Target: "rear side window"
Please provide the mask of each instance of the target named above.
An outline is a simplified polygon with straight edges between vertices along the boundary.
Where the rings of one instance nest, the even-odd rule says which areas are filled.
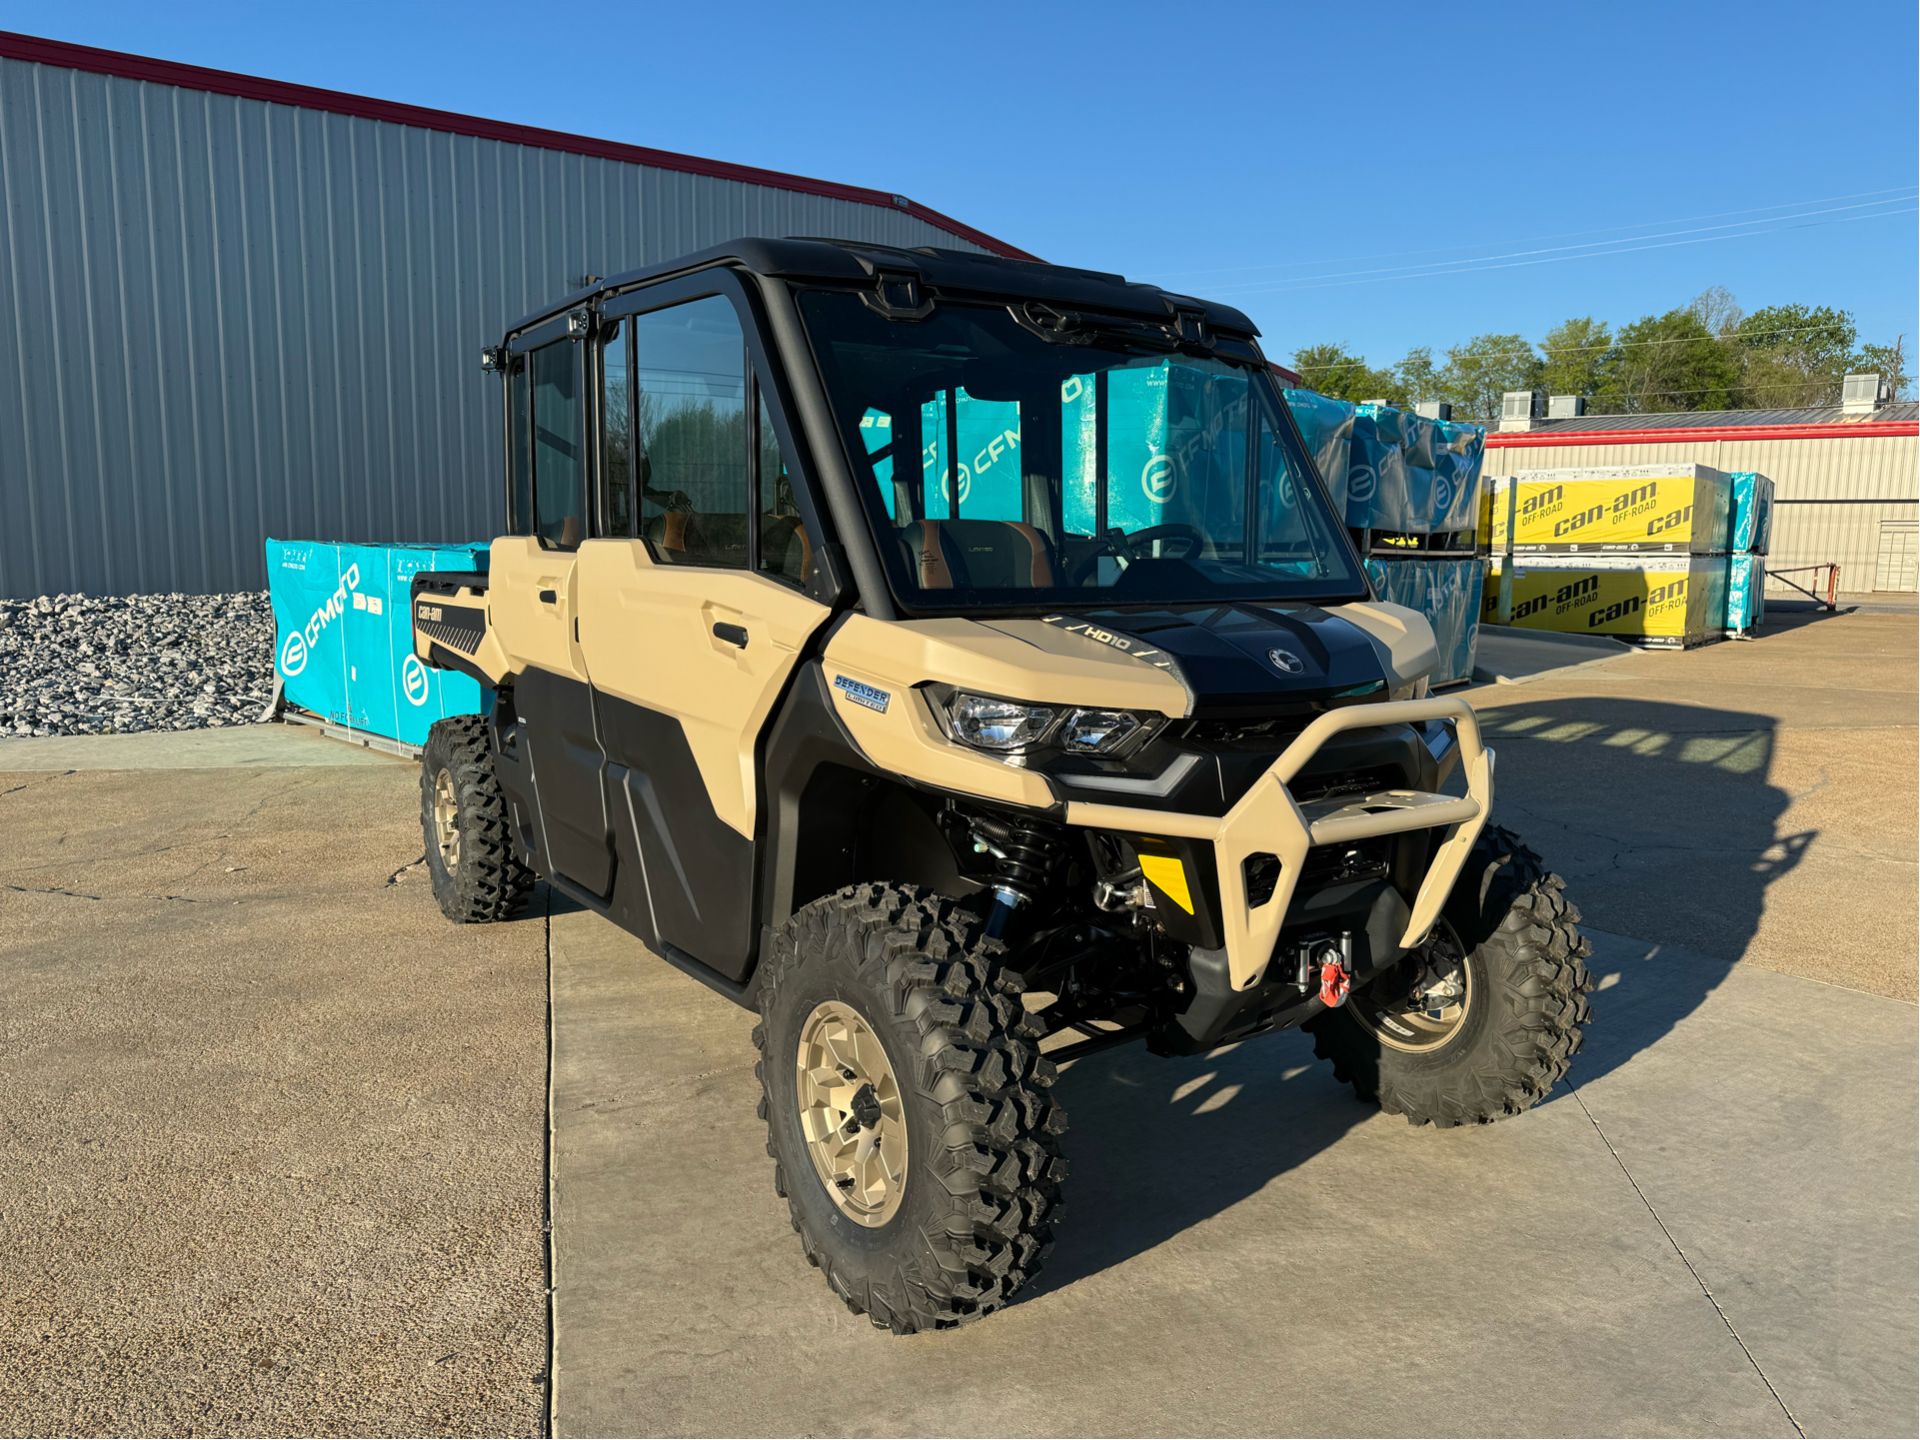
[[[635,352],[634,409],[643,532],[656,558],[664,562],[737,567],[748,564],[748,529],[753,514],[748,469],[749,441],[744,338],[737,315],[727,298],[713,296],[634,316]]]
[[[528,359],[532,392],[532,447],[536,534],[549,546],[572,549],[584,538],[585,455],[580,348],[570,341],[560,341],[533,351]]]

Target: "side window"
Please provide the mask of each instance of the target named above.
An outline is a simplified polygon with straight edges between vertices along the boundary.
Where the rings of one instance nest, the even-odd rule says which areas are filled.
[[[730,301],[715,295],[634,317],[635,351],[634,396],[643,533],[658,561],[743,568],[748,562],[748,525],[755,508],[749,495],[748,426],[744,337]]]
[[[575,548],[584,536],[584,422],[580,376],[582,351],[572,342],[561,341],[533,351],[529,357],[532,391],[532,447],[536,532],[546,544],[561,548]]]
[[[515,355],[510,360],[506,380],[506,401],[508,408],[508,534],[527,535],[533,533],[530,409],[528,368],[525,357]]]
[[[602,419],[604,431],[602,471],[604,494],[604,521],[607,535],[626,536],[633,534],[633,506],[631,453],[630,324],[618,320],[604,341]]]
[[[760,571],[803,584],[811,577],[811,539],[806,532],[793,491],[793,481],[773,425],[762,398],[761,386],[756,385],[755,400],[756,471],[760,494]]]

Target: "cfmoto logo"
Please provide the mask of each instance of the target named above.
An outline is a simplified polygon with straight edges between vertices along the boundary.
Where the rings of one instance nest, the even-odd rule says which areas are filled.
[[[1268,661],[1282,674],[1295,675],[1303,673],[1305,668],[1304,662],[1291,651],[1280,648],[1272,648],[1267,653]]]
[[[423,706],[428,698],[429,678],[425,667],[416,655],[410,654],[403,659],[400,674],[402,690],[408,702],[416,707]]]
[[[1171,500],[1177,488],[1177,478],[1174,472],[1172,459],[1165,455],[1156,455],[1142,468],[1141,485],[1144,495],[1153,504],[1162,505]]]
[[[283,675],[290,677],[296,676],[303,671],[309,656],[309,649],[304,635],[297,630],[288,635],[281,651],[280,665]]]

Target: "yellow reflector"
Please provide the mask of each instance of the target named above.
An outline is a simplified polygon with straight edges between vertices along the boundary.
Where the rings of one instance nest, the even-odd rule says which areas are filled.
[[[1152,886],[1164,894],[1188,914],[1194,914],[1194,909],[1183,865],[1177,857],[1155,856],[1142,854],[1139,858],[1143,875]]]

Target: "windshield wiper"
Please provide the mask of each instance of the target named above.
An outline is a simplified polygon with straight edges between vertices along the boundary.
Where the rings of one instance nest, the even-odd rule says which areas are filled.
[[[1172,321],[1160,322],[1141,318],[1075,310],[1064,310],[1037,300],[1008,305],[1008,312],[1023,329],[1049,343],[1087,346],[1105,340],[1165,353],[1180,351],[1209,355],[1214,347],[1199,312],[1183,312]]]

